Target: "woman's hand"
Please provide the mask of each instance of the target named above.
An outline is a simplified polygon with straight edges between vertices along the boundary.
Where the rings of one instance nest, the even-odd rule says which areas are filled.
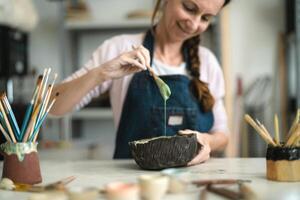
[[[114,59],[107,62],[101,65],[99,69],[102,76],[105,80],[110,79],[114,79],[121,78],[121,77],[147,69],[146,64],[150,65],[150,54],[148,50],[142,46],[137,46],[139,47],[133,47],[135,48],[131,51],[124,53],[123,53]]]
[[[201,150],[200,148],[198,153],[188,164],[188,166],[199,164],[203,162],[204,162],[210,158],[210,156],[211,148],[209,143],[208,134],[204,134],[197,131],[187,129],[185,130],[181,130],[180,129],[179,134],[196,134],[198,143],[200,143],[202,146]]]

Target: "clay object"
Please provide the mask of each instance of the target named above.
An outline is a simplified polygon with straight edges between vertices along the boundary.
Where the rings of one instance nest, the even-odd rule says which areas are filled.
[[[169,182],[169,177],[161,175],[146,174],[144,175],[139,176],[138,180],[141,190],[141,195],[142,199],[149,200],[161,200],[166,193],[167,193]]]
[[[300,147],[275,147],[269,146],[267,150],[266,160],[267,162],[266,167],[267,165],[267,179],[275,181],[280,181],[293,182],[300,181]]]
[[[33,184],[41,183],[42,179],[41,175],[38,155],[37,151],[31,150],[36,148],[36,145],[30,145],[32,144],[27,145],[26,143],[18,143],[17,142],[18,148],[13,147],[11,146],[16,144],[3,144],[9,147],[5,149],[25,149],[27,153],[22,153],[22,155],[10,152],[8,154],[5,150],[1,152],[4,156],[3,168],[2,177],[11,179],[14,183]]]
[[[186,135],[162,136],[153,138],[134,141],[129,143],[132,155],[136,162],[142,169],[155,170],[174,167],[179,167],[184,166],[196,156],[201,146],[198,142],[195,134],[190,134]]]

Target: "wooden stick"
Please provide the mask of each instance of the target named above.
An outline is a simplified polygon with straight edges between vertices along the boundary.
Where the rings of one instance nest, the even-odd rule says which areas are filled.
[[[268,139],[274,142],[272,137],[270,133],[262,123],[257,119],[256,120],[256,121],[258,125],[263,131],[263,132]]]
[[[240,185],[239,183],[239,187],[240,193],[241,193],[243,197],[242,199],[249,200],[253,200],[258,199],[256,194],[250,187],[243,183],[241,183]]]
[[[0,103],[0,111],[1,111],[6,124],[6,126],[8,130],[10,136],[13,142],[16,143],[16,139],[12,130],[11,126],[7,117],[3,106],[1,100]]]
[[[247,113],[244,118],[245,118],[245,119],[257,132],[267,144],[271,144],[272,146],[276,146],[276,145],[273,140],[268,137],[264,132],[255,122]]]
[[[285,146],[289,147],[293,145],[296,141],[297,137],[299,137],[300,135],[300,124],[297,124],[297,128],[296,129],[291,135],[285,145]]]
[[[274,116],[274,123],[275,137],[275,141],[277,145],[280,145],[279,129],[279,126],[278,117],[276,113]]]
[[[300,135],[298,135],[294,141],[295,142],[291,145],[295,147],[300,147]]]
[[[292,134],[295,130],[297,126],[298,123],[300,123],[299,121],[300,117],[300,108],[299,110],[298,108],[297,113],[290,129],[287,136],[285,141],[288,141]]]
[[[246,182],[251,182],[250,180],[234,179],[211,179],[213,180],[207,179],[209,180],[198,180],[192,181],[192,185],[193,184],[199,187],[202,186],[213,184],[215,185],[218,184],[222,184],[220,185],[227,184],[234,184]]]
[[[226,189],[228,188],[215,187],[211,185],[210,184],[207,188],[207,190],[214,193],[232,200],[237,200],[241,199],[242,195],[240,192],[237,192],[232,190]]]

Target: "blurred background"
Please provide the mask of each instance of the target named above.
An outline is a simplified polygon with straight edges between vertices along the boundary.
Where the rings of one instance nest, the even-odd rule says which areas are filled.
[[[246,113],[260,120],[272,134],[274,125],[273,117],[276,112],[279,117],[281,138],[286,135],[297,110],[300,106],[300,25],[300,0],[232,0],[231,4],[224,9],[221,14],[212,24],[209,29],[202,37],[202,44],[212,50],[216,55],[223,69],[226,83],[226,93],[225,102],[229,120],[230,131],[230,142],[224,156],[233,157],[260,157],[265,156],[265,144],[262,139],[258,137],[254,130],[244,122],[243,117]],[[6,92],[20,123],[26,107],[31,98],[38,74],[42,74],[45,67],[51,67],[54,72],[58,73],[60,81],[82,66],[89,58],[94,50],[105,40],[115,35],[126,33],[137,33],[147,30],[151,24],[150,19],[155,0],[4,0],[0,0],[0,90]],[[106,93],[90,103],[87,107],[62,118],[49,117],[44,124],[39,139],[39,148],[42,159],[74,160],[79,159],[110,159],[113,155],[115,132],[108,96]]]

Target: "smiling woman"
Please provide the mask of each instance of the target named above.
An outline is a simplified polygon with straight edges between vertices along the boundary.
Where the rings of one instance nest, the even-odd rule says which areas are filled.
[[[178,133],[183,134],[195,134],[198,142],[202,145],[201,150],[189,164],[196,164],[206,161],[209,157],[211,151],[217,151],[225,149],[228,139],[227,119],[223,103],[224,92],[224,83],[222,71],[217,60],[210,50],[200,45],[200,36],[208,27],[211,21],[229,1],[221,0],[158,0],[153,15],[153,26],[145,33],[116,36],[106,41],[94,52],[90,61],[81,69],[75,73],[62,83],[55,87],[53,92],[61,94],[51,112],[58,115],[71,111],[74,107],[78,109],[87,104],[91,99],[110,89],[110,98],[113,111],[115,124],[118,128],[114,158],[132,158],[128,144],[132,141],[160,136],[166,132],[166,136],[172,136]],[[147,69],[146,65],[151,66],[152,70],[170,87],[171,93],[166,108],[164,108],[164,101],[153,78]],[[162,14],[157,18],[158,10]],[[133,44],[138,48],[132,49]]]

